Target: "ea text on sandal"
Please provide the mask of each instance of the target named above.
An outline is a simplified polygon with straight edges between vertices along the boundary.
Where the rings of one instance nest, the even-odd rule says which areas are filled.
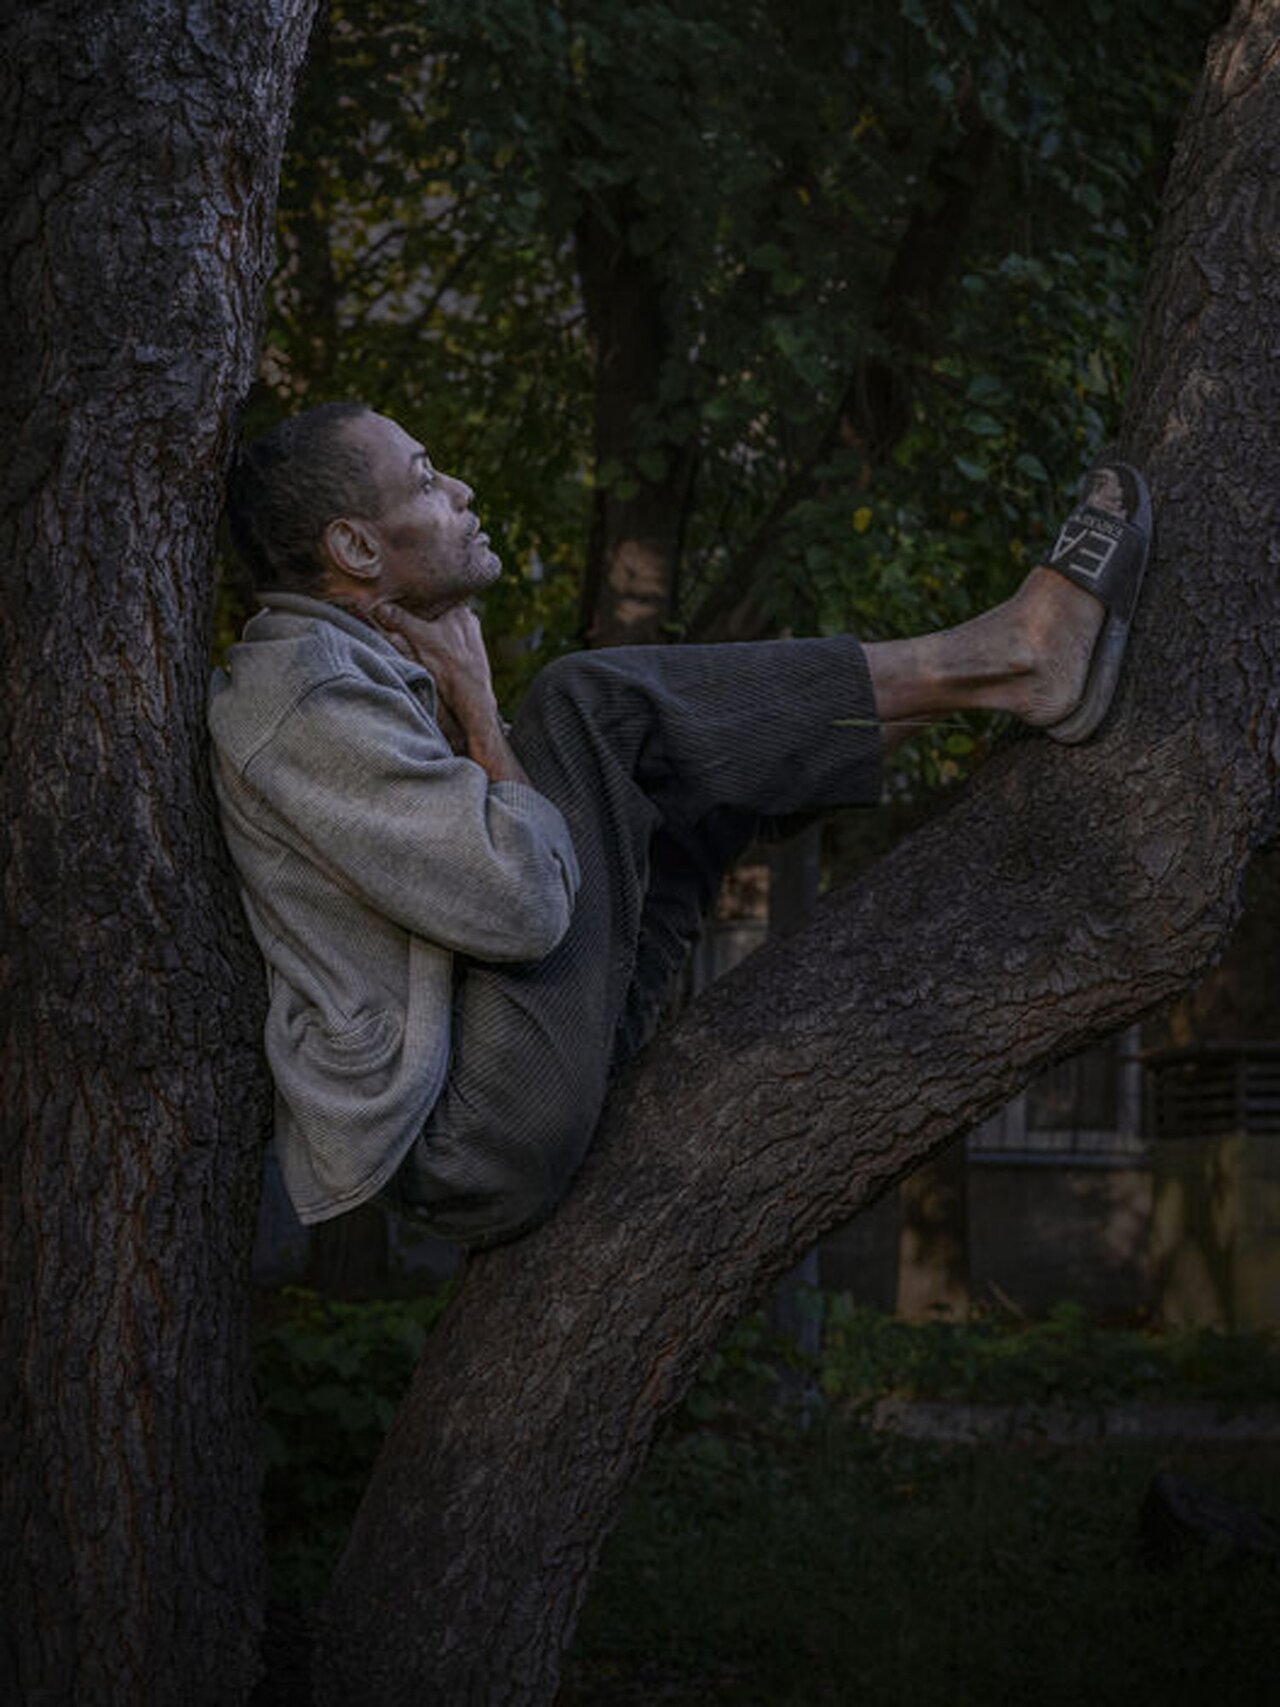
[[[1101,517],[1084,519],[1071,517],[1062,527],[1051,561],[1055,563],[1070,557],[1072,569],[1093,578],[1100,577],[1123,537],[1123,524]]]

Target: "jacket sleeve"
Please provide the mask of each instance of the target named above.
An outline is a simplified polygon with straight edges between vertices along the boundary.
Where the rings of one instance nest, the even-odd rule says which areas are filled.
[[[245,765],[245,781],[268,808],[282,838],[375,910],[414,934],[480,960],[515,961],[539,958],[554,948],[567,929],[580,876],[568,828],[556,807],[528,784],[492,781],[476,763],[454,754],[425,706],[407,686],[344,674],[314,687],[283,719]]]

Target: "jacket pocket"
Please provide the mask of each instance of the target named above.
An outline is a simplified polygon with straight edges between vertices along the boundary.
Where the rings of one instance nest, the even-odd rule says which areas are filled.
[[[394,1014],[385,1010],[378,1010],[363,1016],[339,1030],[329,1029],[316,1022],[306,1025],[301,1052],[327,1073],[344,1076],[365,1077],[382,1069],[400,1048],[401,1025]]]

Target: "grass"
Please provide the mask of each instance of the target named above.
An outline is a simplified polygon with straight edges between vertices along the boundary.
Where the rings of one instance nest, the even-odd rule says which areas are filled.
[[[1137,1516],[1151,1475],[1167,1467],[1280,1519],[1280,1447],[1098,1445],[1079,1448],[958,1446],[891,1438],[868,1427],[868,1404],[887,1393],[991,1402],[1217,1398],[1231,1405],[1280,1399],[1280,1350],[1274,1337],[1101,1330],[1070,1309],[1035,1327],[999,1321],[913,1327],[835,1301],[827,1310],[824,1356],[813,1371],[828,1400],[803,1412],[777,1403],[777,1355],[758,1317],[742,1325],[664,1432],[605,1551],[565,1673],[559,1707],[845,1707],[1133,1706],[1256,1707],[1280,1698],[1280,1573],[1264,1564],[1193,1557],[1173,1573],[1152,1571],[1137,1550]],[[278,1595],[307,1600],[322,1586],[382,1429],[435,1312],[423,1304],[335,1306],[292,1293],[263,1314],[258,1359],[270,1456],[266,1495]]]

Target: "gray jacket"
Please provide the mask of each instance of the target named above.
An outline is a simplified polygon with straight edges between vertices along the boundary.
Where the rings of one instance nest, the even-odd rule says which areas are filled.
[[[579,872],[568,830],[558,810],[533,788],[516,782],[490,782],[481,767],[453,753],[435,721],[435,683],[423,667],[402,657],[382,635],[332,605],[299,595],[272,592],[212,682],[209,712],[216,790],[250,925],[266,962],[270,987],[265,1047],[276,1087],[276,1133],[283,1180],[301,1220],[314,1223],[356,1207],[385,1185],[413,1143],[441,1090],[449,1064],[453,954],[491,961],[523,961],[547,955],[568,928]]]

